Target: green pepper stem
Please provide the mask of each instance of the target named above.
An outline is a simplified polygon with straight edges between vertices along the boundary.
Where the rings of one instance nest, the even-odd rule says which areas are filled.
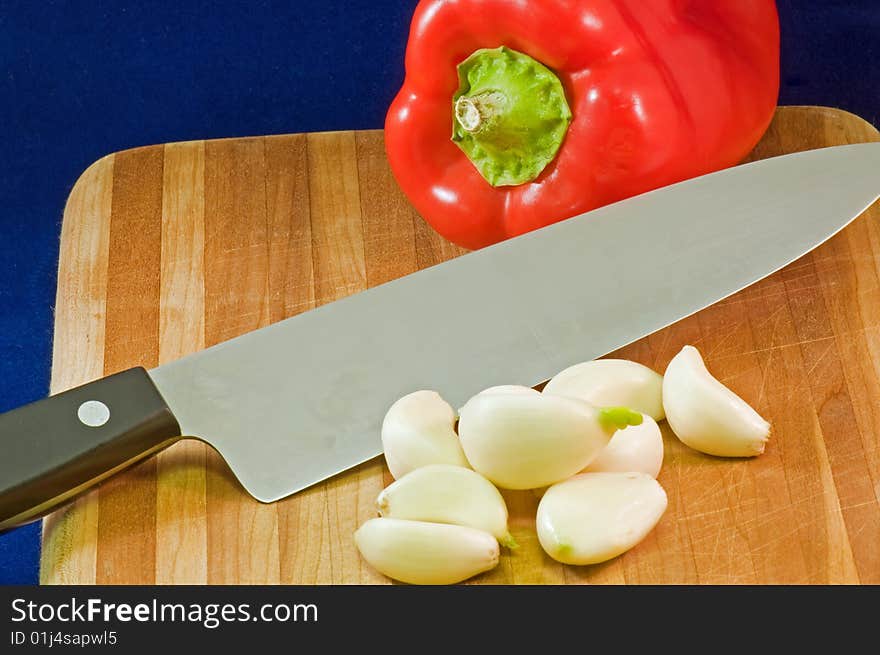
[[[572,117],[561,81],[554,72],[529,56],[502,46],[495,49],[482,49],[475,52],[458,66],[460,87],[453,97],[453,140],[492,186],[513,186],[533,181],[556,156],[566,134]]]
[[[459,97],[455,104],[455,116],[464,131],[472,134],[480,131],[493,121],[492,120],[502,112],[507,99],[501,92],[492,91],[469,97],[465,96]]]

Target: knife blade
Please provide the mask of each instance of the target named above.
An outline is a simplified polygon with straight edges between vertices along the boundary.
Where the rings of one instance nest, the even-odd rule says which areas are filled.
[[[536,385],[573,363],[599,357],[694,313],[776,271],[834,235],[880,197],[880,143],[825,148],[750,163],[660,189],[581,215],[348,297],[151,370],[134,369],[0,415],[0,437],[7,455],[0,461],[0,531],[35,519],[108,477],[184,437],[200,438],[218,450],[246,490],[261,502],[273,502],[374,457],[381,453],[380,428],[385,411],[400,396],[421,388],[437,389],[456,407],[483,388],[499,384]]]

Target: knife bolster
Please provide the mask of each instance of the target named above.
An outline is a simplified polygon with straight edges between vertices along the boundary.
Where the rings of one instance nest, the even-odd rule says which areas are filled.
[[[136,368],[79,387],[0,415],[0,532],[19,526],[43,516],[114,474],[169,446],[181,438],[178,422],[144,369]]]

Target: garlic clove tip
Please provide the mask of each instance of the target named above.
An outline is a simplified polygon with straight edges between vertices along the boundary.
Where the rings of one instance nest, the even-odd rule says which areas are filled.
[[[515,539],[512,534],[509,533],[500,539],[499,538],[499,543],[504,547],[510,550],[516,550],[520,547],[518,543]]]
[[[624,429],[629,426],[637,426],[642,424],[643,420],[643,415],[626,407],[604,407],[598,409],[598,419],[605,430],[611,432]]]

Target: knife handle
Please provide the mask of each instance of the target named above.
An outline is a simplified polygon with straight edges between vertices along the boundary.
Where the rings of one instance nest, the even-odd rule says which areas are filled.
[[[181,438],[178,422],[144,369],[135,368],[96,381],[0,415],[0,533],[39,518],[91,488],[108,477],[165,448]]]

